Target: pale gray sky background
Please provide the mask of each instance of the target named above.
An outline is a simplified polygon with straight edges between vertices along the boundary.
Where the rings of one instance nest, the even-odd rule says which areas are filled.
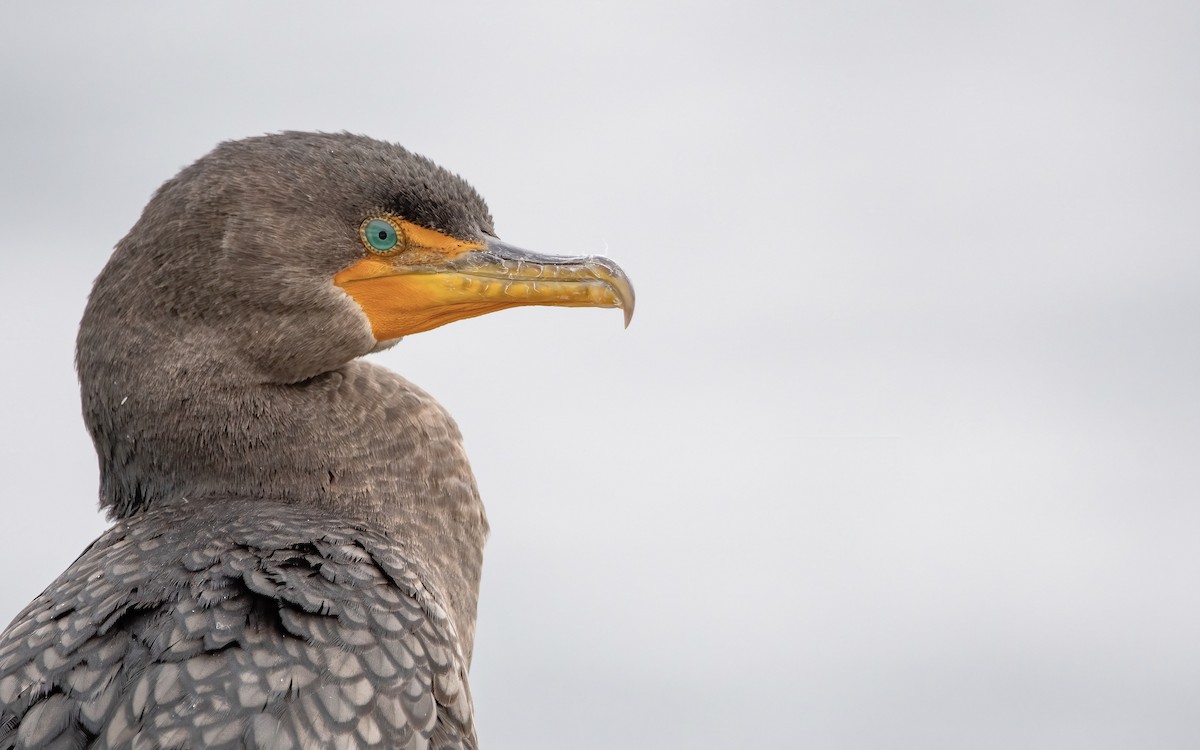
[[[7,622],[98,534],[95,459],[80,420],[71,358],[75,331],[90,283],[155,187],[221,140],[285,129],[350,130],[401,143],[466,176],[488,199],[504,239],[543,252],[611,254],[636,281],[639,312],[628,332],[615,311],[536,309],[497,314],[413,337],[377,359],[432,391],[461,422],[492,522],[472,681],[485,748],[1088,748],[1200,748],[1200,5],[1193,2],[984,2],[544,3],[43,3],[6,6],[0,37],[0,253],[0,397],[4,530],[0,554],[0,621]]]

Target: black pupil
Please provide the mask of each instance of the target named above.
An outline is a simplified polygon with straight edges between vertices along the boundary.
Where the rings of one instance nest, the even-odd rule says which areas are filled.
[[[385,240],[388,236],[388,232],[385,230],[379,230],[378,234],[378,238],[381,240]]]

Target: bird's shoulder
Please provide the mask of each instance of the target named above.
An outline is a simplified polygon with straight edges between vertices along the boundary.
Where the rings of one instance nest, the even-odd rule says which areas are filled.
[[[0,748],[73,747],[255,748],[354,747],[474,747],[474,731],[466,667],[451,620],[417,559],[380,530],[291,506],[230,501],[197,508],[162,508],[116,523],[16,618],[0,638]]]

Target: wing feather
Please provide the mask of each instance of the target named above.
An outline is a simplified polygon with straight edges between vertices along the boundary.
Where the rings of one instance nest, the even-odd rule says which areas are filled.
[[[277,504],[215,503],[204,510],[154,509],[114,525],[18,617],[0,639],[0,748],[361,748],[474,748],[475,740],[465,664],[452,623],[422,567],[401,544],[367,527]]]

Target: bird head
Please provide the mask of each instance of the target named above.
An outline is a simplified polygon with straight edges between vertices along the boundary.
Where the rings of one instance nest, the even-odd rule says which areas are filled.
[[[552,257],[519,249],[498,239],[485,202],[463,179],[398,146],[355,135],[290,132],[225,143],[166,183],[155,195],[98,280],[88,314],[102,310],[132,325],[164,326],[180,337],[209,336],[274,382],[295,382],[411,335],[459,320],[522,305],[542,305],[623,308],[627,326],[635,304],[632,286],[621,268],[604,257]],[[210,340],[200,350],[213,351]]]

